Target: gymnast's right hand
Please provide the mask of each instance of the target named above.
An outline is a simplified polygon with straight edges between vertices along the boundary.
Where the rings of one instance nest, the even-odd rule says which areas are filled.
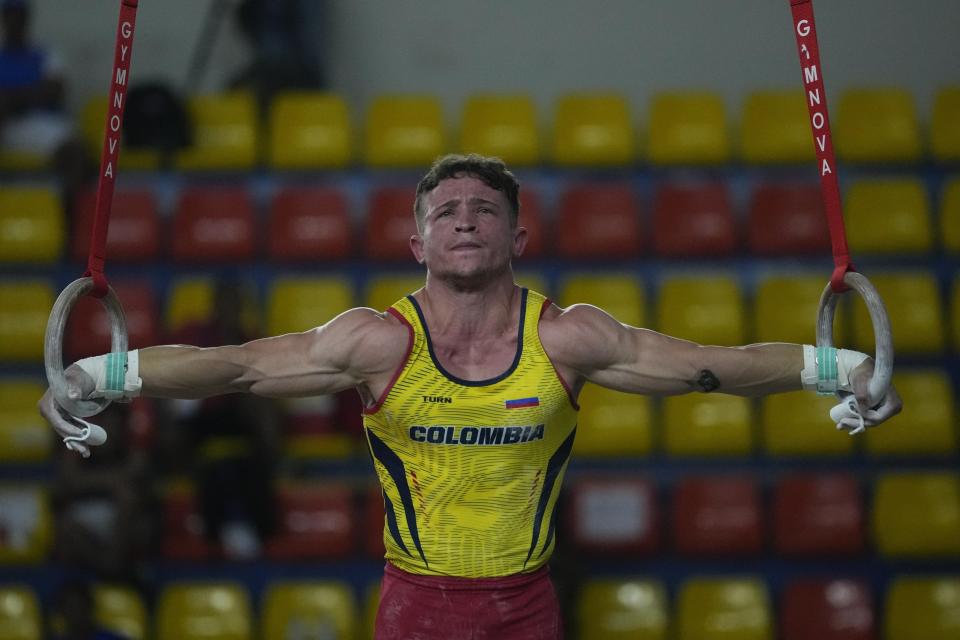
[[[79,453],[86,459],[90,454],[90,447],[103,444],[107,438],[107,432],[102,428],[70,414],[57,403],[51,392],[48,388],[38,404],[40,413],[63,440],[68,449]],[[80,367],[75,364],[64,370],[68,396],[72,399],[79,400],[89,399],[96,389],[96,384],[92,377]]]

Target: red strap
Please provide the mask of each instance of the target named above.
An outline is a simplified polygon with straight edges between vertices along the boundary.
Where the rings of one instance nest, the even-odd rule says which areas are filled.
[[[129,72],[137,6],[139,0],[122,0],[119,13],[114,60],[105,131],[95,203],[95,211],[87,269],[84,276],[93,277],[94,285],[90,295],[99,298],[107,294],[108,284],[104,273],[107,235],[119,155],[121,132],[126,95],[129,84]]]
[[[843,219],[840,192],[836,172],[836,162],[833,148],[821,65],[812,4],[812,0],[790,0],[800,62],[811,124],[824,204],[831,240],[835,268],[831,278],[831,286],[835,292],[841,293],[849,289],[843,282],[844,273],[855,270],[850,260]]]

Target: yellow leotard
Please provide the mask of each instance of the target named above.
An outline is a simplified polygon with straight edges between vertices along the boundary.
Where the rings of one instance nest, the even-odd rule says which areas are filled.
[[[364,411],[365,431],[383,491],[386,514],[384,534],[387,561],[413,574],[471,577],[494,577],[533,571],[545,564],[552,553],[556,526],[555,509],[574,438],[578,407],[545,353],[538,334],[539,319],[547,301],[542,295],[522,288],[518,348],[513,362],[502,375],[483,381],[464,381],[445,371],[434,356],[429,331],[420,308],[412,295],[402,299],[387,310],[407,325],[410,331],[409,354],[379,404]]]

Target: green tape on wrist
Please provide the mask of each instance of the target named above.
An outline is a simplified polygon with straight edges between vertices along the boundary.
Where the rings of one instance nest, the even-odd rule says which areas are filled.
[[[817,347],[817,352],[816,356],[817,364],[817,393],[824,395],[828,395],[836,392],[838,388],[838,378],[837,349],[833,347]]]
[[[112,352],[106,355],[106,362],[105,391],[122,393],[124,389],[127,364],[127,352]]]

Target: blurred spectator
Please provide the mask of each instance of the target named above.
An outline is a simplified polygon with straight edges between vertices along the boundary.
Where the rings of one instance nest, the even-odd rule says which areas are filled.
[[[130,408],[128,404],[114,403],[93,419],[109,433],[106,443],[95,450],[89,459],[84,459],[59,447],[60,455],[51,495],[55,524],[55,554],[68,567],[89,572],[98,578],[134,582],[140,577],[141,563],[149,558],[158,527],[157,503],[153,496],[152,476],[147,456],[132,445],[132,431],[130,425]]]
[[[83,181],[92,177],[95,169],[74,129],[72,118],[64,109],[65,86],[60,62],[53,52],[31,42],[29,33],[30,21],[30,5],[28,0],[1,0],[3,45],[0,49],[0,150],[39,155],[49,160],[61,176],[70,195]]]
[[[50,618],[50,639],[55,640],[126,640],[126,637],[100,627],[95,618],[95,602],[92,588],[87,582],[77,579],[71,579],[60,585],[55,593]]]
[[[200,400],[172,401],[173,427],[175,456],[186,461],[194,481],[206,540],[230,559],[251,559],[259,556],[264,543],[276,527],[275,480],[281,435],[276,404],[271,400],[249,394],[235,394]],[[250,318],[248,298],[242,285],[230,278],[216,284],[214,305],[215,315],[211,320],[186,326],[174,335],[174,342],[204,347],[225,344],[239,344],[259,336],[243,323]]]

